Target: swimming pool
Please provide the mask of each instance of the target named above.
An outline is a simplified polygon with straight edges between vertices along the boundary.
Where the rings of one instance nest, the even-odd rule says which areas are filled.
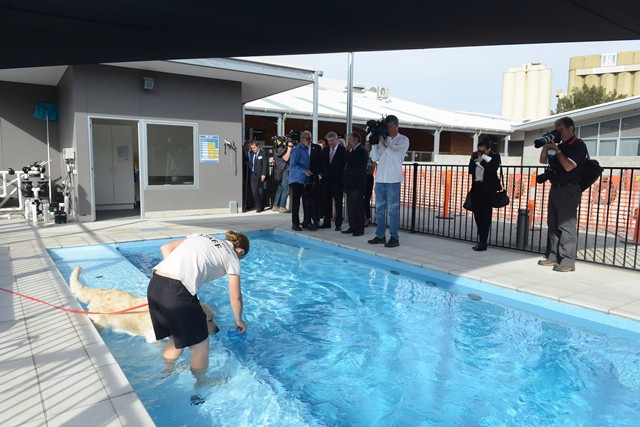
[[[279,232],[252,233],[252,250],[243,263],[243,289],[248,335],[244,338],[228,338],[224,332],[233,325],[225,277],[204,288],[199,296],[215,308],[221,333],[212,338],[209,374],[215,385],[196,389],[187,362],[181,362],[175,372],[164,375],[160,344],[148,344],[141,338],[102,332],[104,339],[157,425],[266,425],[287,426],[314,425],[399,426],[430,425],[636,425],[640,415],[640,328],[638,323],[371,256]],[[166,241],[145,242],[51,250],[50,254],[65,278],[76,264],[83,266],[82,280],[91,287],[116,287],[144,296],[150,268],[160,259],[159,246]],[[478,295],[482,300],[470,299],[469,294]]]

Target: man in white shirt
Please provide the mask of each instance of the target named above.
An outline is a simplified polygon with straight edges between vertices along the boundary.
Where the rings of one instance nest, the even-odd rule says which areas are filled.
[[[393,115],[388,115],[385,120],[388,136],[380,138],[380,143],[372,146],[370,157],[373,161],[377,162],[375,192],[376,208],[376,236],[367,242],[371,244],[383,244],[387,247],[399,247],[399,236],[398,232],[400,211],[400,188],[403,180],[402,165],[409,146],[409,138],[399,133],[399,125],[398,118]],[[386,222],[387,212],[389,216],[390,239],[386,240]]]

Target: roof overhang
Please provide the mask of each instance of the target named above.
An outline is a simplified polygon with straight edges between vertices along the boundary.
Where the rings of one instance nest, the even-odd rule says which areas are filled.
[[[348,52],[516,44],[612,40],[632,40],[640,38],[640,3],[636,0],[573,0],[569,1],[547,0],[525,1],[488,0],[478,1],[459,0],[439,1],[398,0],[392,3],[382,3],[365,0],[309,2],[290,0],[243,2],[239,1],[179,2],[151,0],[67,1],[35,0],[26,1],[8,0],[0,4],[0,38],[2,45],[0,68],[12,68],[194,58],[206,58],[313,53]],[[399,31],[385,31],[389,25],[399,26]],[[335,11],[328,20],[326,11]],[[256,19],[264,25],[255,25]]]
[[[140,61],[121,63],[109,63],[105,65],[181,75],[240,82],[242,89],[242,104],[312,83],[314,79],[314,70],[253,61],[244,59],[228,58],[220,59],[200,59],[157,61]],[[0,69],[0,81],[57,86],[68,66],[52,66],[48,67],[22,68],[18,69]]]

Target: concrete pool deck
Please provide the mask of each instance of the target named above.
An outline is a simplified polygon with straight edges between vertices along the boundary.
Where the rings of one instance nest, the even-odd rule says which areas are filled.
[[[366,228],[364,237],[354,237],[328,229],[311,232],[291,232],[290,215],[266,211],[260,214],[251,213],[232,215],[187,217],[150,220],[127,218],[88,223],[73,223],[34,228],[22,219],[0,219],[0,288],[24,294],[67,308],[81,309],[46,250],[54,248],[182,237],[193,232],[248,231],[278,229],[345,247],[476,280],[486,283],[618,316],[640,321],[640,277],[639,272],[579,262],[574,273],[558,273],[536,264],[540,255],[491,247],[485,252],[475,253],[468,242],[417,234],[400,233],[401,247],[391,248],[366,243],[374,235],[374,227]],[[63,312],[0,290],[0,426],[84,426],[89,424],[105,426],[154,425],[152,420],[98,333],[85,315]]]

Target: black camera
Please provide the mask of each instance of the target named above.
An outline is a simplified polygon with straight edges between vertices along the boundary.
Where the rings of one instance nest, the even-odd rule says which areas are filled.
[[[535,148],[540,148],[547,144],[552,142],[558,144],[560,141],[560,134],[557,130],[553,130],[546,133],[542,136],[539,138],[534,140],[534,144]]]
[[[371,145],[379,144],[379,137],[382,136],[385,138],[389,135],[387,131],[387,127],[384,118],[377,120],[371,120],[367,121],[367,127],[366,131],[367,135],[366,137],[368,141]]]
[[[547,154],[548,164],[544,172],[536,177],[536,182],[540,185],[548,180],[553,184],[555,184],[557,180],[557,173],[558,167],[561,167],[557,158],[557,154],[555,150],[548,150]]]
[[[298,144],[300,140],[300,134],[302,134],[298,131],[291,130],[287,136],[286,134],[286,138],[288,138],[288,142],[291,142],[294,146]]]

